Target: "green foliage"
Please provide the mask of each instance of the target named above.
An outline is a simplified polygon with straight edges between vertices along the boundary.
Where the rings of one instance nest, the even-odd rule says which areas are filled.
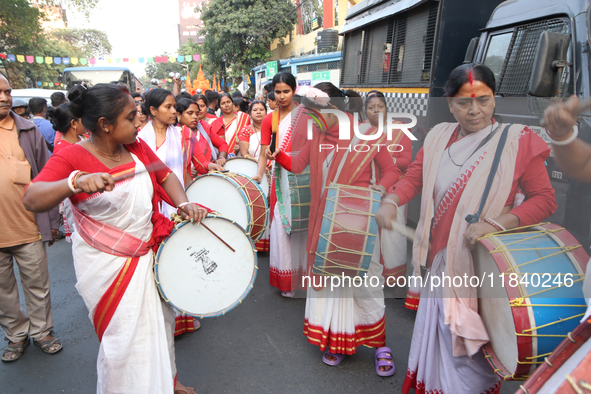
[[[110,54],[112,48],[107,36],[104,32],[94,29],[62,29],[54,31],[50,35],[51,39],[67,43],[77,48],[80,48],[84,57],[95,57],[106,56]]]
[[[60,32],[64,35],[70,35],[73,40],[62,40],[63,36],[47,34],[40,28],[40,20],[45,16],[40,9],[31,6],[28,0],[0,0],[0,53],[5,53],[19,55],[29,55],[59,57],[80,57],[95,56],[110,52],[111,46],[104,33],[94,30],[76,29],[70,34],[68,30]],[[26,63],[2,61],[0,65],[4,67],[7,76],[13,88],[37,87],[36,81],[58,81],[61,72],[66,65]],[[79,11],[88,12],[96,5],[97,0],[67,0],[66,3],[76,7]],[[59,5],[60,0],[43,0],[36,3],[51,6]]]
[[[235,76],[241,76],[242,72],[249,75],[250,69],[260,62],[264,62],[271,54],[269,48],[273,40],[287,36],[292,31],[298,15],[294,12],[294,5],[288,0],[210,0],[207,4],[203,3],[201,18],[204,23],[204,31],[205,39],[204,48],[210,64],[220,72],[222,68],[224,56],[227,70],[232,70]]]

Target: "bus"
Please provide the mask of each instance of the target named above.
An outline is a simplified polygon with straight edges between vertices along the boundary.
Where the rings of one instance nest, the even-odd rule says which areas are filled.
[[[109,83],[114,82],[121,83],[127,86],[128,90],[131,92],[136,92],[136,81],[137,79],[131,71],[131,70],[125,67],[76,67],[72,68],[65,68],[63,74],[64,82],[68,90],[76,84],[84,84],[87,88],[99,83]]]

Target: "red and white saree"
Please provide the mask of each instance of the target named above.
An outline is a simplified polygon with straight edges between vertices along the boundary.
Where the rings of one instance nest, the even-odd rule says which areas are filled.
[[[83,193],[70,197],[76,229],[72,236],[72,251],[77,280],[76,287],[83,299],[100,342],[97,364],[97,393],[173,393],[176,372],[173,337],[174,311],[161,300],[153,275],[154,254],[151,247],[173,227],[161,215],[153,218],[155,191],[171,171],[167,169],[151,173],[145,172],[145,165],[138,157],[162,165],[145,144],[136,143],[129,147],[135,161],[109,170],[81,146],[73,146],[54,156],[34,182],[63,180],[75,168],[107,172],[114,176],[132,174],[136,175],[117,183],[114,191],[89,195]]]

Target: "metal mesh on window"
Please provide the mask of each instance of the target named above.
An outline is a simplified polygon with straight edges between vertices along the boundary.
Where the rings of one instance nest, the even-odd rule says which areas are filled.
[[[429,82],[438,6],[439,2],[429,2],[406,12],[399,13],[385,20],[368,25],[362,30],[358,30],[345,34],[344,56],[344,64],[341,85],[368,86],[379,86],[389,84],[420,84]],[[352,46],[358,48],[354,55],[351,50]]]
[[[338,69],[340,68],[341,62],[339,61],[333,61],[329,62],[319,63],[314,64],[298,65],[297,68],[297,72],[300,73],[318,71]]]
[[[359,73],[359,62],[363,30],[356,30],[345,35],[345,42],[343,54],[343,59],[344,61],[341,76],[341,85],[357,85]]]
[[[389,44],[387,40],[389,21],[387,20],[373,26],[372,27],[367,36],[361,62],[362,64],[360,80],[361,83],[366,83],[373,84],[377,83],[381,84],[384,66],[384,57],[388,48]]]
[[[553,19],[529,24],[516,27],[507,54],[499,80],[497,84],[497,90],[499,95],[526,95],[529,85],[533,64],[541,33],[546,30],[559,33],[568,33],[568,26],[562,19]]]

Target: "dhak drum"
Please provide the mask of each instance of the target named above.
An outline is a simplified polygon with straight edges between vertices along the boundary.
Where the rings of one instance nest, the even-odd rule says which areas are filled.
[[[231,172],[238,173],[247,176],[251,178],[258,174],[258,163],[255,159],[247,157],[232,157],[234,158],[227,159],[223,167]],[[265,175],[259,184],[267,200],[270,192],[269,174],[266,170]]]
[[[519,389],[515,394],[545,394],[556,393],[567,394],[588,393],[591,389],[591,319],[588,319],[575,328],[545,360]],[[574,387],[578,387],[579,391],[575,391]]]
[[[201,204],[238,223],[255,242],[261,238],[268,225],[268,203],[260,186],[244,175],[233,173],[220,173],[212,172],[198,177],[189,184],[186,189],[186,194],[189,201]]]
[[[164,300],[181,312],[194,317],[212,317],[222,315],[241,303],[253,286],[256,277],[257,267],[256,251],[252,240],[239,225],[225,218],[209,214],[202,222],[235,250],[233,251],[202,225],[194,225],[188,221],[177,225],[169,237],[162,243],[157,252],[154,272],[159,291]]]
[[[277,201],[282,222],[284,228],[288,234],[299,231],[306,231],[308,227],[311,200],[310,183],[310,170],[309,166],[301,173],[298,174],[292,173],[282,168],[277,164],[275,170],[275,185],[277,193]]]
[[[376,245],[378,230],[375,215],[381,203],[381,196],[379,192],[366,188],[331,183],[327,188],[327,196],[313,268],[313,273],[321,275],[330,275],[354,277],[361,276],[368,271],[375,248],[380,246]]]
[[[479,244],[473,253],[475,275],[484,280],[478,290],[479,311],[491,341],[483,347],[485,356],[497,374],[506,380],[524,380],[534,366],[542,364],[544,360],[576,326],[586,311],[586,305],[582,290],[585,270],[589,256],[574,237],[562,227],[551,224],[530,227],[526,232],[504,232],[488,234],[479,240]]]

